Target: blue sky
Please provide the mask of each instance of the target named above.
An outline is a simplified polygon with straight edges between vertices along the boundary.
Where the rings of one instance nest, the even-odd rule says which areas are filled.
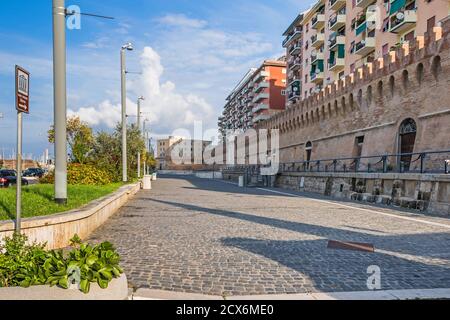
[[[194,121],[203,120],[204,129],[215,128],[227,94],[249,68],[257,66],[260,61],[267,58],[274,58],[284,53],[281,45],[283,32],[298,13],[310,6],[310,1],[290,0],[218,0],[214,1],[186,0],[75,0],[66,1],[66,5],[78,5],[82,12],[102,14],[115,17],[114,21],[83,17],[80,30],[67,30],[68,78],[68,113],[78,115],[99,130],[109,130],[119,118],[120,97],[119,49],[124,42],[133,42],[136,50],[127,54],[128,70],[143,73],[128,75],[129,115],[135,113],[135,99],[142,94],[147,97],[144,108],[154,136],[167,135],[180,128],[191,130]],[[31,71],[31,114],[24,117],[24,153],[42,154],[45,148],[53,149],[46,141],[46,132],[53,120],[52,83],[52,31],[51,0],[0,0],[0,111],[4,117],[0,121],[0,150],[10,155],[15,145],[16,123],[14,108],[14,65],[18,64]]]

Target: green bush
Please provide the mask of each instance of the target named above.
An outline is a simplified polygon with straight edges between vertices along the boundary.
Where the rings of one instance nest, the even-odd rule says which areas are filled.
[[[67,176],[68,184],[73,185],[106,185],[111,183],[115,180],[113,175],[109,172],[101,168],[95,167],[94,165],[80,164],[69,164]],[[51,172],[40,180],[41,183],[46,184],[54,184],[54,172]]]
[[[67,290],[72,284],[78,284],[81,291],[86,294],[89,292],[91,283],[97,283],[101,288],[106,289],[113,278],[118,278],[123,272],[119,265],[120,257],[111,243],[107,242],[94,246],[82,243],[79,237],[75,235],[71,242],[72,250],[65,254],[62,250],[45,251],[45,245],[39,244],[26,245],[27,237],[16,233],[13,237],[4,239],[4,245],[0,247],[0,287],[28,287],[36,285],[57,285]]]

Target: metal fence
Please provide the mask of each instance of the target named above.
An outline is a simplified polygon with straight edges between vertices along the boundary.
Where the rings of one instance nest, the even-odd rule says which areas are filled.
[[[280,164],[279,172],[313,172],[358,173],[410,173],[449,174],[450,170],[450,150],[445,151],[431,151],[418,153],[396,154],[392,154],[372,156],[343,158],[316,160],[285,163]],[[260,171],[261,165],[236,165],[224,167],[224,171],[242,171],[251,173]]]

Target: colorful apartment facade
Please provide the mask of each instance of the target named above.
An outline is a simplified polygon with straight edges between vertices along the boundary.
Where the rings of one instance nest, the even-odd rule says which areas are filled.
[[[251,128],[256,124],[271,117],[275,113],[285,109],[286,79],[286,63],[284,57],[277,60],[265,60],[260,67],[251,69],[242,79],[231,93],[226,100],[226,104],[222,115],[219,119],[219,128],[223,137],[227,130],[232,130],[245,131]]]
[[[434,33],[434,28],[440,27],[440,22],[450,15],[450,0],[320,0],[313,5],[311,9],[298,16],[285,33],[285,39],[283,45],[287,50],[288,74],[288,94],[287,105],[291,106],[297,102],[323,90],[326,86],[331,85],[369,63],[373,62],[406,43],[415,41],[416,37]]]

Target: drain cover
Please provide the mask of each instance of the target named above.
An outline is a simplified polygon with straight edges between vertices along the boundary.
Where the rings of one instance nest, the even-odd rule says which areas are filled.
[[[354,251],[358,251],[374,253],[375,251],[374,245],[365,243],[346,242],[330,240],[328,243],[328,249],[347,250]]]

